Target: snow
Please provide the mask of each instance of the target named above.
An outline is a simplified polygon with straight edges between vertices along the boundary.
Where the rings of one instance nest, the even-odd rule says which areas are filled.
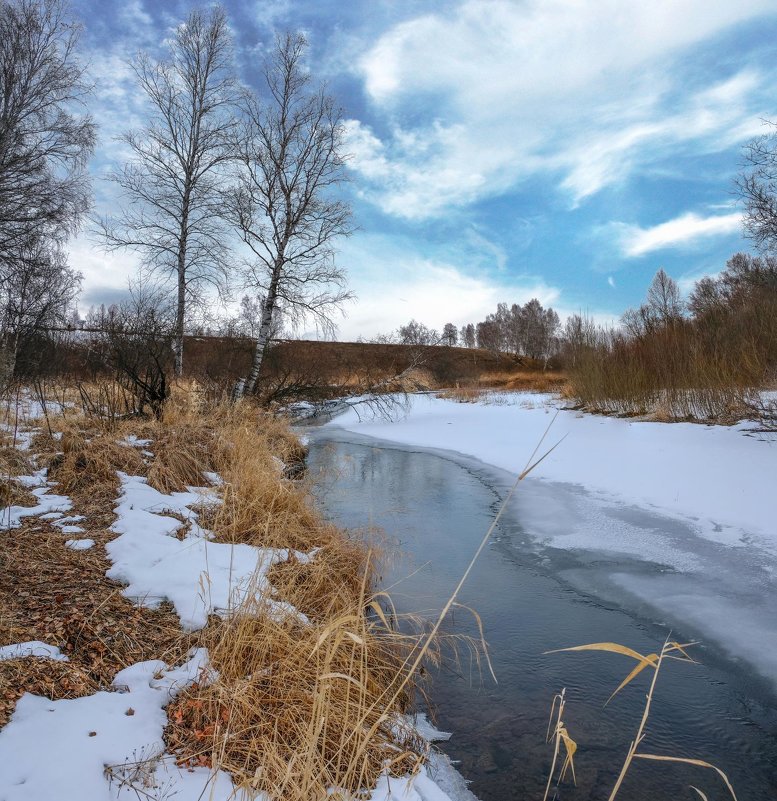
[[[114,780],[113,786],[105,772],[126,775],[127,763],[152,758],[164,752],[162,733],[168,719],[164,708],[179,690],[199,677],[207,667],[207,651],[198,648],[183,666],[171,669],[159,659],[138,663],[118,673],[113,682],[115,692],[102,691],[83,698],[54,701],[30,694],[22,696],[8,725],[0,731],[0,797],[5,801],[105,801],[137,798],[133,791]],[[181,785],[190,791],[175,798],[195,799],[192,784],[196,782],[200,793],[207,784],[209,773],[200,771]],[[212,786],[219,791],[213,800],[226,801],[232,789],[231,781],[222,774]]]
[[[426,396],[412,396],[406,415],[393,421],[350,410],[327,424],[331,436],[338,428],[387,442],[457,454],[456,458],[472,465],[473,460],[501,469],[491,471],[495,482],[507,485],[523,469],[543,436],[534,460],[559,443],[520,486],[509,511],[533,547],[564,550],[575,554],[577,567],[567,567],[563,576],[587,590],[685,633],[689,638],[712,642],[735,659],[742,659],[777,684],[777,505],[777,440],[755,436],[746,422],[732,427],[686,423],[669,424],[590,415],[561,408],[562,402],[549,395],[513,393],[498,405],[463,403]]]
[[[95,542],[93,539],[87,538],[86,539],[76,540],[67,540],[65,543],[66,547],[70,548],[74,550],[85,550],[89,549],[94,546]]]
[[[44,515],[48,519],[54,519],[53,515],[68,511],[72,508],[72,503],[68,497],[49,493],[49,488],[55,483],[47,481],[47,469],[42,469],[30,476],[21,476],[16,478],[17,482],[29,489],[36,497],[38,502],[35,506],[27,507],[13,505],[0,510],[0,530],[18,528],[23,518],[33,516]]]
[[[12,659],[17,659],[30,656],[37,657],[46,658],[58,661],[68,661],[68,657],[60,652],[59,648],[40,641],[27,641],[22,643],[0,646],[0,661]]]
[[[141,439],[134,435],[130,434],[123,439],[118,441],[118,444],[130,447],[135,447],[144,448],[151,444],[154,440],[150,439]]]
[[[175,796],[176,801],[230,801],[245,798],[234,788],[229,774],[204,768],[178,769],[172,757],[164,752],[163,731],[167,723],[166,704],[191,682],[211,680],[206,649],[195,649],[186,664],[172,669],[159,659],[142,662],[120,671],[114,678],[112,692],[101,691],[83,698],[54,701],[30,694],[22,696],[8,725],[0,731],[0,797],[6,801],[137,801],[138,797],[162,798]],[[383,775],[369,796],[372,801],[469,801],[473,798],[445,758],[434,755],[429,768],[453,789],[450,795],[443,791],[424,767],[415,777],[391,778]],[[424,720],[416,724],[434,738],[445,737]],[[28,643],[22,645],[47,647],[42,643]]]
[[[386,775],[381,776],[376,787],[370,795],[370,801],[451,801],[451,799],[431,777],[425,767],[421,767],[418,775],[411,777],[393,778]]]
[[[283,549],[260,548],[244,544],[231,545],[209,541],[210,534],[199,526],[196,513],[189,507],[213,496],[210,488],[192,488],[188,491],[166,495],[149,486],[144,478],[120,473],[122,488],[119,502],[115,509],[117,519],[110,529],[121,535],[107,544],[106,550],[114,565],[106,575],[127,585],[122,592],[127,596],[146,605],[155,606],[167,598],[173,603],[183,628],[193,630],[205,627],[209,613],[228,614],[249,592],[260,598],[268,613],[280,620],[292,615],[305,623],[306,617],[288,603],[274,599],[267,573],[274,564],[287,561],[291,552],[300,561],[310,558],[309,554]],[[164,513],[173,512],[189,522],[191,527],[182,541],[173,536],[182,526],[181,521]]]
[[[59,528],[64,534],[75,534],[84,532],[84,528],[73,524],[83,521],[84,517],[80,515],[73,515],[75,516],[62,517],[52,524]]]
[[[584,414],[557,409],[561,404],[551,396],[515,392],[503,406],[462,403],[424,395],[411,397],[408,413],[399,420],[369,419],[361,409],[361,418],[351,409],[327,424],[396,443],[456,451],[516,474],[520,472],[550,425],[538,456],[558,441],[564,440],[530,475],[535,479],[576,484],[619,502],[648,507],[693,523],[700,533],[713,540],[733,545],[742,544],[743,536],[758,537],[777,554],[777,498],[774,492],[774,478],[777,465],[777,443],[747,435],[746,424],[732,427],[684,423],[666,424]]]

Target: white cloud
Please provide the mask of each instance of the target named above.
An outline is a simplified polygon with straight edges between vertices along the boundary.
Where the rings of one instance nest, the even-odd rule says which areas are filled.
[[[639,257],[655,251],[669,248],[688,247],[693,245],[701,239],[737,233],[741,229],[742,215],[738,213],[706,217],[690,212],[649,228],[619,223],[610,224],[609,229],[616,234],[621,251],[625,257]]]
[[[431,218],[447,208],[501,192],[541,170],[559,173],[562,185],[575,202],[628,175],[630,171],[684,142],[712,152],[751,135],[768,109],[758,107],[758,95],[768,84],[767,77],[749,69],[689,91],[680,78],[679,57],[690,48],[736,24],[776,10],[772,0],[709,4],[706,0],[658,0],[648,4],[634,0],[600,0],[594,4],[570,0],[530,0],[521,4],[499,0],[468,0],[445,14],[427,14],[392,27],[360,57],[357,68],[377,113],[382,115],[390,131],[381,139],[363,123],[351,122],[349,143],[354,154],[352,167],[374,183],[372,198],[388,213],[410,218]],[[424,111],[433,107],[433,119]]]
[[[392,331],[413,318],[440,330],[447,321],[460,325],[481,320],[494,311],[498,302],[523,303],[536,296],[544,305],[557,306],[561,291],[534,277],[512,278],[503,282],[494,280],[486,274],[470,275],[460,266],[441,258],[421,256],[413,251],[407,242],[398,242],[383,236],[362,234],[354,237],[345,244],[339,261],[350,269],[350,285],[357,296],[357,301],[346,308],[347,317],[338,321],[338,338],[345,341]]]
[[[127,288],[129,278],[136,274],[140,263],[137,255],[130,252],[122,252],[106,253],[102,251],[90,240],[86,234],[81,234],[68,243],[68,263],[74,269],[82,273],[84,280],[84,287],[87,291],[96,288],[108,290],[122,290]]]

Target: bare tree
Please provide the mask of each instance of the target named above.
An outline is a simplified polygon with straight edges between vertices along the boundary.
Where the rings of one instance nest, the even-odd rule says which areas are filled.
[[[735,183],[739,195],[745,206],[745,211],[743,223],[745,233],[754,243],[757,249],[763,253],[774,253],[777,246],[777,124],[770,122],[771,132],[756,138],[745,146],[743,171]]]
[[[130,285],[129,297],[120,304],[112,306],[98,316],[100,335],[92,345],[104,367],[113,372],[117,382],[134,400],[134,412],[144,414],[147,406],[158,419],[170,392],[170,375],[174,367],[171,344],[175,330],[175,304],[170,302],[169,294],[164,287],[146,283],[142,276]]]
[[[0,385],[5,384],[13,375],[20,346],[30,343],[34,337],[43,335],[52,327],[65,326],[74,309],[74,304],[80,288],[81,276],[68,267],[66,258],[58,244],[42,237],[30,236],[24,244],[17,244],[13,261],[13,269],[0,275],[0,341],[3,358],[0,368]]]
[[[29,248],[30,237],[62,241],[76,230],[90,199],[89,181],[85,168],[95,144],[95,127],[89,115],[76,113],[90,89],[76,55],[80,28],[66,19],[65,5],[57,0],[0,0],[0,263],[5,271],[12,269],[13,261]]]
[[[400,344],[415,345],[439,345],[440,339],[438,332],[415,320],[411,319],[408,323],[399,327],[398,332],[398,336]]]
[[[684,307],[677,283],[661,267],[655,275],[648,289],[646,301],[636,309],[629,309],[622,315],[621,322],[628,335],[633,338],[639,338],[650,335],[660,328],[674,324],[682,318]]]
[[[235,114],[238,95],[232,68],[232,43],[224,10],[219,5],[206,12],[194,10],[176,30],[169,44],[169,60],[158,62],[141,53],[132,66],[152,109],[152,120],[144,128],[126,133],[123,138],[133,157],[123,168],[108,177],[122,189],[127,202],[119,217],[100,220],[101,237],[107,249],[128,248],[139,252],[146,267],[176,279],[176,317],[173,343],[176,375],[183,370],[183,335],[190,302],[199,300],[207,284],[221,289],[226,268],[225,230],[220,213],[225,163],[231,158],[230,139],[237,122]]]
[[[673,279],[661,268],[656,273],[647,292],[647,305],[658,321],[664,324],[668,324],[682,316],[683,307],[677,282]]]
[[[86,163],[95,145],[95,126],[87,113],[78,113],[90,89],[76,55],[80,28],[67,19],[65,5],[57,0],[0,1],[0,346],[3,378],[13,373],[19,341],[37,326],[61,320],[78,289],[79,276],[68,269],[61,246],[77,228],[89,204],[90,194]]]
[[[457,345],[458,341],[458,328],[452,323],[446,323],[443,328],[442,336],[441,338],[442,344],[452,347]]]
[[[307,42],[301,34],[288,34],[277,41],[273,57],[265,66],[266,102],[250,96],[245,103],[247,120],[239,146],[241,167],[238,188],[230,213],[252,255],[246,266],[246,284],[265,295],[252,366],[248,376],[237,385],[236,394],[254,393],[273,326],[280,315],[285,317],[294,325],[310,317],[325,330],[332,330],[331,312],[352,296],[345,289],[345,273],[335,264],[334,239],[350,233],[350,207],[331,193],[344,180],[341,112],[323,86],[315,87],[302,61]]]
[[[475,348],[476,344],[476,336],[474,324],[470,323],[469,324],[462,326],[460,332],[460,340],[465,348]]]

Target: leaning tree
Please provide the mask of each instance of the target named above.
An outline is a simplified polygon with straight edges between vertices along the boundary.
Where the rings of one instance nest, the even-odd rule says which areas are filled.
[[[271,333],[281,315],[293,325],[310,318],[325,330],[332,330],[332,312],[351,296],[345,289],[345,274],[335,261],[334,240],[350,233],[350,208],[334,191],[345,180],[342,147],[343,129],[341,111],[323,86],[317,86],[302,62],[307,42],[301,34],[289,34],[277,40],[275,50],[264,71],[265,87],[264,97],[249,96],[245,102],[245,121],[236,147],[240,164],[238,188],[229,201],[230,214],[251,256],[245,262],[245,286],[262,295],[262,307],[253,361],[249,374],[237,384],[236,396],[254,393]]]

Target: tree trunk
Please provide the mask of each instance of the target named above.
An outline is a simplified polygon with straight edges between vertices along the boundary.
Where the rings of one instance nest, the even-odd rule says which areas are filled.
[[[183,370],[183,346],[184,326],[185,304],[185,274],[182,270],[180,265],[181,259],[179,256],[177,299],[177,304],[173,348],[175,360],[174,370],[177,377],[181,377]]]
[[[276,267],[273,272],[272,279],[263,305],[261,322],[256,342],[252,366],[247,378],[236,387],[236,395],[245,397],[253,394],[260,374],[265,352],[269,341],[272,328],[274,312],[277,299],[277,292],[280,268]]]
[[[11,385],[14,375],[18,345],[18,334],[14,333],[5,337],[0,338],[0,390],[4,391]]]
[[[175,364],[174,369],[176,377],[181,377],[183,370],[184,328],[186,297],[186,259],[190,189],[187,177],[187,184],[184,190],[183,205],[177,259],[177,303],[173,349],[175,356]]]

